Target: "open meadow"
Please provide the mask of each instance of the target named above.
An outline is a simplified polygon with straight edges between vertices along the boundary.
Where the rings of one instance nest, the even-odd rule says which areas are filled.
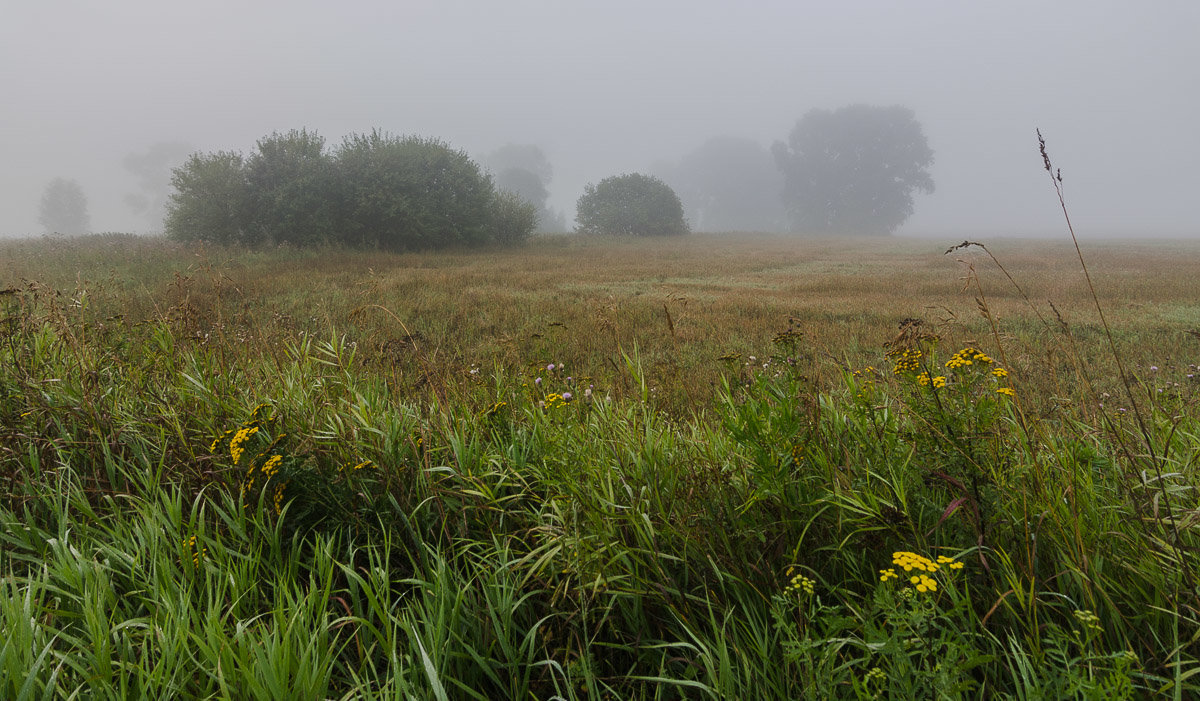
[[[1200,242],[1082,242],[1090,286],[1071,241],[997,239],[953,249],[961,240],[834,240],[696,235],[663,241],[541,236],[522,248],[418,253],[208,247],[121,235],[0,243],[0,698],[721,698],[1189,698],[1200,694],[1200,410]]]

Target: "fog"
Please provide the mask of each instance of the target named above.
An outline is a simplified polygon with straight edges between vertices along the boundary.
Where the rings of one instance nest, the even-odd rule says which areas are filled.
[[[858,103],[906,106],[914,111],[935,154],[933,195],[917,195],[915,213],[897,233],[907,236],[1063,235],[1062,216],[1038,153],[1035,130],[1040,127],[1063,178],[1073,221],[1081,235],[1172,236],[1200,234],[1195,197],[1200,190],[1200,142],[1196,130],[1200,80],[1200,4],[1189,0],[1136,4],[1117,2],[720,2],[716,1],[568,3],[557,0],[493,2],[243,2],[171,3],[130,0],[110,4],[65,0],[42,3],[6,3],[0,34],[0,236],[40,235],[39,202],[48,182],[57,177],[77,180],[87,197],[93,231],[160,230],[147,158],[160,143],[203,151],[249,150],[268,133],[307,126],[336,145],[346,133],[379,130],[437,137],[478,157],[509,143],[540,145],[554,167],[550,203],[573,219],[575,202],[588,182],[676,162],[715,136],[752,139],[766,148],[783,139],[806,111]]]

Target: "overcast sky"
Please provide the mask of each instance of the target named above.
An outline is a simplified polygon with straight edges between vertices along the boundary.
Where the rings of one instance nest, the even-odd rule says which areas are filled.
[[[916,213],[899,233],[936,236],[1062,233],[1061,215],[1037,153],[1035,129],[1040,127],[1064,176],[1071,215],[1081,234],[1198,235],[1200,180],[1200,2],[1189,0],[1146,2],[807,2],[507,0],[503,2],[259,1],[184,3],[141,0],[4,2],[0,41],[0,235],[39,234],[38,205],[45,186],[55,176],[77,179],[88,197],[93,230],[143,231],[158,227],[134,214],[124,198],[140,188],[121,160],[158,142],[185,142],[197,150],[249,150],[264,134],[307,126],[337,144],[345,134],[373,129],[438,137],[477,156],[509,142],[540,144],[555,167],[551,203],[574,217],[574,203],[587,182],[677,159],[715,135],[749,136],[766,145],[782,139],[805,111],[857,103],[906,105],[914,110],[935,153],[935,195],[917,196]]]

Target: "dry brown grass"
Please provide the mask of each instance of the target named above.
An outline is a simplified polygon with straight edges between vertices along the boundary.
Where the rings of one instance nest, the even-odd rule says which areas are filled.
[[[86,288],[91,319],[102,320],[122,313],[129,322],[175,314],[200,341],[206,335],[274,345],[301,332],[347,334],[375,361],[404,364],[416,351],[454,378],[472,365],[516,368],[554,360],[620,388],[624,354],[637,350],[648,376],[670,403],[703,402],[726,367],[715,358],[730,352],[760,358],[772,352],[771,338],[794,318],[810,355],[854,365],[882,365],[882,346],[903,318],[919,317],[935,324],[950,345],[973,343],[995,351],[996,342],[977,306],[981,294],[1000,331],[1011,362],[1040,391],[1070,397],[1071,387],[1057,387],[1056,374],[1072,364],[1050,301],[1069,325],[1092,374],[1103,388],[1112,380],[1088,291],[1071,243],[1003,239],[985,243],[1023,289],[1033,307],[978,247],[943,253],[954,242],[906,239],[858,241],[694,235],[685,239],[638,241],[557,237],[537,239],[524,249],[393,254],[352,251],[252,251],[185,247],[164,241],[116,237],[0,244],[0,288],[32,281],[61,290],[67,298]],[[1200,242],[1084,244],[1097,292],[1131,366],[1196,357],[1197,341],[1185,332],[1200,326],[1200,301],[1195,296]],[[815,363],[814,374],[829,376],[837,363]]]

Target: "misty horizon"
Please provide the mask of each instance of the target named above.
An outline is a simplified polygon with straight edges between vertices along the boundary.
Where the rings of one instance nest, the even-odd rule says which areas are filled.
[[[720,3],[611,3],[599,8],[577,8],[549,2],[521,2],[492,6],[461,2],[407,8],[375,1],[334,13],[315,3],[174,7],[134,1],[101,8],[73,3],[10,8],[2,34],[7,96],[0,147],[0,236],[39,235],[38,204],[48,183],[56,177],[78,180],[87,198],[92,231],[161,231],[129,160],[163,143],[186,144],[194,152],[250,151],[264,135],[304,128],[320,133],[334,147],[348,134],[376,130],[438,138],[482,163],[488,153],[509,143],[538,145],[554,167],[549,203],[572,224],[584,185],[621,173],[654,173],[716,137],[742,137],[770,149],[811,109],[836,109],[850,104],[903,105],[913,110],[934,153],[934,193],[916,196],[915,212],[898,235],[1060,235],[1063,216],[1038,155],[1035,129],[1041,128],[1056,166],[1062,168],[1068,206],[1078,231],[1097,236],[1174,237],[1200,234],[1200,221],[1186,196],[1200,188],[1200,143],[1192,127],[1200,50],[1192,40],[1200,9],[1183,1],[1133,8],[1118,3],[1010,4],[1000,7],[857,4],[853,7],[774,3],[738,8]]]

